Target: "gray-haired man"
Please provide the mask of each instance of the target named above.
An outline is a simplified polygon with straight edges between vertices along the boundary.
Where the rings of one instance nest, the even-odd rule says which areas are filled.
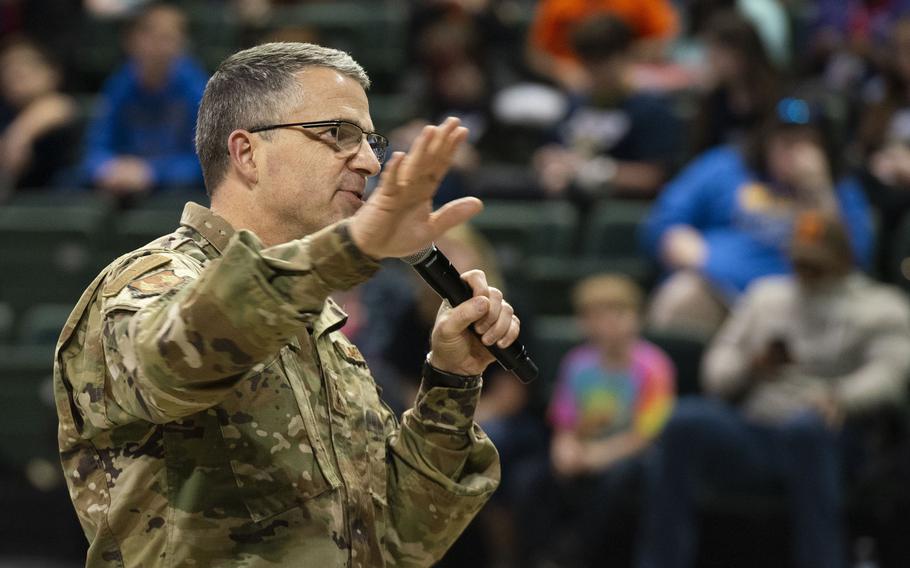
[[[383,404],[360,352],[338,331],[346,316],[327,295],[366,280],[378,269],[377,259],[411,254],[480,210],[477,199],[462,198],[433,213],[430,200],[467,132],[453,119],[425,129],[408,154],[394,154],[372,198],[362,202],[366,177],[378,174],[386,149],[386,138],[374,133],[365,92],[369,79],[347,54],[307,44],[265,44],[229,57],[210,80],[199,113],[196,144],[213,207],[187,204],[179,229],[112,263],[88,288],[67,323],[58,346],[55,376],[62,459],[74,503],[89,540],[88,566],[428,566],[440,557],[496,488],[500,472],[496,450],[472,419],[483,369],[493,360],[481,343],[507,345],[517,337],[520,322],[479,270],[463,275],[474,291],[472,300],[438,313],[419,397],[400,422]]]

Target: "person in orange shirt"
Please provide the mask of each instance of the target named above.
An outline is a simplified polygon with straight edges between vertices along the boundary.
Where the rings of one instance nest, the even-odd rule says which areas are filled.
[[[571,46],[571,33],[578,24],[591,17],[605,12],[614,14],[626,23],[633,31],[640,44],[640,52],[645,59],[654,59],[660,56],[666,43],[674,37],[678,30],[678,16],[669,0],[540,0],[528,39],[528,62],[531,68],[541,74],[551,78],[570,91],[584,90],[585,84],[585,75]]]

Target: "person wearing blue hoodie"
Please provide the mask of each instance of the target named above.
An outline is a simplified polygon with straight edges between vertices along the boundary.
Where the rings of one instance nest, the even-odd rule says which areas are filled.
[[[641,229],[641,242],[648,255],[662,266],[667,276],[655,293],[648,318],[650,327],[663,330],[686,330],[711,335],[723,321],[729,308],[753,280],[765,276],[792,273],[787,254],[795,216],[805,210],[817,210],[841,220],[847,229],[857,264],[863,268],[869,264],[873,240],[871,211],[860,184],[851,177],[838,175],[836,154],[825,131],[824,117],[817,107],[802,98],[784,98],[776,105],[773,114],[743,147],[723,146],[705,151],[665,187]]]
[[[98,109],[88,129],[82,168],[86,183],[104,192],[119,196],[179,189],[184,190],[202,187],[202,173],[194,151],[193,141],[197,110],[208,76],[197,63],[185,54],[187,18],[178,8],[165,4],[151,4],[138,15],[127,36],[127,50],[131,59],[105,82]]]

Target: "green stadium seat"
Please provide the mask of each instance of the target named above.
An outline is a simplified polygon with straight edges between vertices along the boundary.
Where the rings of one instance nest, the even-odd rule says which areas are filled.
[[[573,316],[542,316],[534,319],[533,336],[533,348],[529,348],[533,358],[540,370],[539,379],[543,384],[543,388],[549,395],[556,380],[561,360],[572,348],[583,342],[584,338],[582,332]]]
[[[638,229],[641,222],[647,215],[651,205],[646,203],[623,200],[607,200],[598,204],[590,216],[582,247],[583,254],[587,256],[605,257],[622,257],[633,258],[641,255],[638,243]]]
[[[498,201],[488,200],[485,204],[484,210],[470,221],[471,225],[482,233],[491,243],[496,251],[504,272],[509,273],[517,269],[524,259],[532,255],[564,255],[572,252],[578,224],[578,213],[574,206],[567,202],[555,201]]]
[[[290,27],[311,28],[316,31],[322,44],[348,52],[368,71],[375,87],[387,86],[394,88],[400,79],[400,72],[405,66],[407,14],[397,3],[381,2],[370,3],[368,7],[361,2],[347,0],[342,1],[288,4],[274,7],[268,27],[271,31]]]
[[[644,337],[662,349],[672,360],[676,369],[677,394],[680,396],[701,394],[700,378],[702,358],[708,345],[708,339],[697,335],[662,332],[651,330],[645,330]]]
[[[19,313],[32,304],[43,302],[74,303],[82,289],[98,269],[100,261],[96,255],[109,210],[100,202],[92,199],[66,198],[61,195],[59,204],[42,204],[36,196],[31,204],[19,201],[0,207],[0,256],[3,260],[3,269],[0,273],[0,300],[7,302]]]
[[[52,389],[53,357],[53,347],[44,346],[40,347],[4,346],[0,348],[0,382],[3,386],[0,396],[0,429],[4,434],[0,440],[0,460],[18,469],[24,468],[32,459],[41,458],[57,462],[57,446],[56,439],[57,421]]]
[[[18,344],[28,346],[55,346],[61,331],[75,304],[38,304],[25,311],[21,318],[18,336]]]
[[[11,306],[5,303],[0,303],[0,345],[11,342],[13,335],[15,314]]]
[[[173,232],[179,225],[181,213],[180,209],[150,209],[143,208],[120,212],[114,220],[113,234],[108,249],[108,255],[111,261],[120,255],[140,247],[159,237]]]
[[[571,296],[572,289],[577,282],[583,278],[598,273],[607,272],[623,274],[630,277],[645,289],[649,288],[652,279],[651,266],[647,261],[639,258],[583,258],[546,256],[527,259],[524,263],[524,268],[518,278],[509,279],[509,289],[521,289],[526,303],[535,313],[543,315],[567,315],[572,313]]]

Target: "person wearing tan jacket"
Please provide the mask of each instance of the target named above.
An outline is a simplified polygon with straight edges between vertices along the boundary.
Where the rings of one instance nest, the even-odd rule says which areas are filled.
[[[731,489],[767,492],[769,486],[783,486],[787,494],[793,531],[793,567],[842,568],[845,564],[842,535],[840,437],[845,418],[906,402],[906,380],[910,371],[910,306],[901,294],[854,271],[848,238],[842,224],[812,211],[798,217],[790,252],[794,275],[762,279],[752,285],[708,349],[703,366],[703,385],[710,398],[680,401],[657,446],[648,481],[648,497],[639,567],[691,567],[696,549],[695,488]]]

